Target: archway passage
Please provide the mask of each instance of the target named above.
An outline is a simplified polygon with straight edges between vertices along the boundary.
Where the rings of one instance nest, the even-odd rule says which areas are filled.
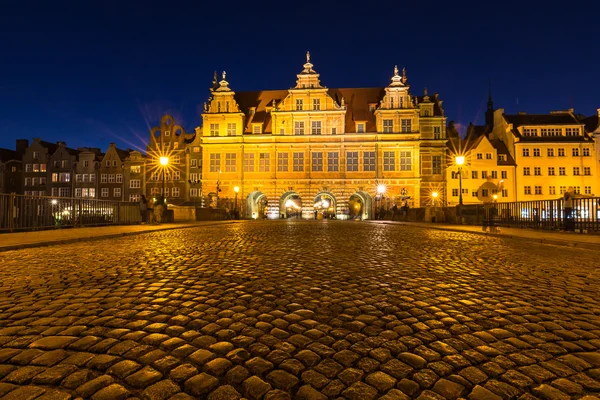
[[[288,192],[281,197],[280,206],[280,217],[287,219],[302,219],[302,199],[297,193],[293,192]]]
[[[367,193],[363,191],[358,191],[350,196],[348,204],[349,204],[349,219],[359,219],[363,220],[372,218],[372,200],[371,196]]]
[[[334,196],[328,193],[321,193],[316,196],[313,208],[315,215],[315,219],[336,219],[336,200]]]
[[[264,193],[257,191],[253,191],[247,196],[246,203],[246,218],[259,219],[263,219],[267,218],[268,208],[268,203],[266,195]]]

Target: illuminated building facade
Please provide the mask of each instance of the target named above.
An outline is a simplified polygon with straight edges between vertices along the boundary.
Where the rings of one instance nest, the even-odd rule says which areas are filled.
[[[406,73],[395,68],[390,84],[384,88],[331,89],[321,85],[320,75],[313,69],[309,53],[294,87],[287,90],[273,90],[254,92],[236,92],[231,89],[224,73],[221,82],[214,81],[209,100],[204,106],[203,127],[196,130],[197,140],[202,148],[201,176],[204,193],[209,195],[214,206],[217,193],[221,200],[218,205],[233,208],[234,187],[239,187],[239,207],[242,217],[269,218],[316,218],[336,216],[340,218],[372,218],[375,207],[408,204],[412,207],[424,206],[434,190],[444,194],[444,176],[446,165],[446,119],[438,95],[413,96],[409,91]],[[387,187],[382,197],[376,200],[376,187],[383,184]]]

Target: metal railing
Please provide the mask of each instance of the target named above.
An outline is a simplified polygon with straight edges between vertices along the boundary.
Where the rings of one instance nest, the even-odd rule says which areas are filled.
[[[517,227],[556,230],[574,230],[582,232],[600,232],[600,197],[581,197],[572,200],[573,206],[571,210],[565,209],[563,200],[544,200],[501,203],[488,203],[484,205],[484,223],[493,224],[510,227]]]
[[[138,203],[82,198],[74,198],[29,196],[13,194],[0,194],[0,232],[6,232],[63,228],[93,226],[134,224],[142,222]]]

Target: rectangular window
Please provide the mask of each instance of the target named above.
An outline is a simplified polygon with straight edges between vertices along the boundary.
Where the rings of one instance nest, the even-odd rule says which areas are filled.
[[[114,188],[113,196],[116,197],[120,197],[121,195],[121,188]]]
[[[313,111],[319,111],[320,109],[320,99],[316,98],[314,98],[313,101]]]
[[[548,175],[550,176],[554,176],[555,174],[555,168],[553,167],[548,167]]]
[[[303,111],[303,99],[296,99],[296,111]]]
[[[296,172],[303,172],[304,170],[304,153],[300,152],[294,152],[293,155],[293,171]]]
[[[133,193],[129,194],[129,202],[131,202],[135,203],[140,201],[140,194],[138,193]]]
[[[68,187],[60,187],[59,190],[59,197],[69,197],[70,195],[70,188]]]
[[[574,193],[576,194],[580,194],[580,186],[574,186]]]
[[[130,188],[134,189],[141,188],[141,180],[137,179],[133,179],[131,180],[130,181]]]
[[[585,190],[584,194],[589,195],[593,194],[592,193],[591,188],[591,186],[585,186],[584,189]]]
[[[437,126],[435,126],[434,129],[434,139],[441,139],[441,127]]]
[[[52,173],[51,178],[53,183],[54,182],[58,182],[59,176],[59,174],[57,173]]]
[[[437,175],[443,174],[442,173],[442,156],[437,155],[433,155],[435,156],[432,156],[432,174]]]
[[[260,134],[261,132],[261,126],[259,125],[253,125],[253,134]]]
[[[226,162],[225,167],[225,171],[228,172],[236,172],[236,153],[226,153],[225,162]]]
[[[588,148],[584,148],[582,149],[583,153],[583,156],[587,157],[590,156],[590,149]]]
[[[171,196],[176,198],[179,197],[180,193],[180,188],[178,187],[174,187],[172,188],[172,192]]]
[[[333,135],[337,134],[337,129],[336,127],[332,127],[331,130],[331,134]]]
[[[375,171],[376,165],[376,161],[375,152],[373,151],[364,151],[363,154],[363,171]]]
[[[210,123],[210,136],[218,136],[219,134],[219,124]]]
[[[278,171],[281,172],[288,172],[289,161],[288,157],[288,153],[278,153]]]
[[[170,163],[175,164],[179,164],[180,162],[180,155],[173,155],[171,158]]]
[[[542,193],[542,186],[535,186],[535,194],[537,195],[541,195]]]
[[[117,166],[117,161],[115,160],[112,161],[112,166],[115,167]]]
[[[220,154],[218,153],[212,153],[214,154],[210,154],[210,172],[219,172],[220,170]]]
[[[38,151],[34,151],[33,154],[33,158],[35,159],[39,159],[40,155],[40,152]]]
[[[115,183],[115,174],[109,174],[108,179],[108,183]]]
[[[304,122],[302,121],[296,121],[294,124],[294,134],[297,135],[304,135]]]
[[[123,181],[123,175],[121,174],[116,174],[116,183],[122,183]]]
[[[408,133],[412,132],[412,120],[410,119],[402,119],[401,122],[401,128],[403,133]]]
[[[46,167],[46,163],[42,163],[41,165],[40,163],[40,172],[45,172],[47,171]]]
[[[482,197],[489,197],[489,193],[488,189],[481,189],[482,195]]]
[[[531,186],[525,186],[524,189],[524,194],[527,195],[531,195]]]
[[[560,186],[560,194],[563,195],[566,191],[566,186]]]
[[[501,178],[503,179],[507,179],[507,171],[501,171]]]
[[[139,165],[133,165],[135,166],[131,166],[130,171],[131,173],[136,174],[141,172],[141,166]]]
[[[505,154],[498,154],[498,161],[504,162],[507,161],[507,158]]]
[[[575,176],[579,176],[580,174],[580,168],[578,167],[573,167],[573,175]]]
[[[472,197],[476,197],[478,196],[478,192],[476,191],[472,191],[471,193]]]
[[[452,188],[452,196],[454,197],[458,197],[459,195],[459,190],[454,188],[453,190]]]
[[[492,179],[497,179],[497,171],[491,171],[491,175]]]
[[[564,167],[559,167],[559,175],[562,176],[566,176],[566,168]]]
[[[508,190],[506,189],[502,189],[502,197],[508,197]]]
[[[32,172],[33,169],[33,165],[31,164],[26,164],[25,168],[25,172]]]
[[[565,155],[565,149],[563,148],[558,148],[558,156],[560,157],[564,157]]]
[[[259,172],[269,172],[270,170],[270,154],[268,153],[260,153],[259,156]]]
[[[552,148],[548,148],[547,151],[547,156],[550,157],[554,157],[554,149]]]
[[[61,168],[66,168],[70,167],[68,165],[68,160],[61,160]]]
[[[579,134],[579,128],[566,128],[565,132],[566,136],[578,136]]]
[[[347,152],[346,155],[346,161],[347,171],[358,171],[359,160],[358,159],[358,153],[357,151],[355,152]]]
[[[338,172],[339,170],[339,153],[337,152],[328,152],[328,162],[327,160],[328,166],[328,172]]]
[[[541,155],[541,153],[540,148],[534,148],[533,151],[533,156],[536,157],[540,157]]]
[[[254,159],[254,153],[248,153],[244,154],[244,172],[254,172],[254,164],[255,166]]]
[[[190,197],[198,197],[198,189],[196,188],[191,188],[189,193]]]
[[[472,171],[472,179],[478,179],[478,171]]]
[[[530,152],[528,148],[524,148],[523,150],[522,148],[522,153],[523,157],[528,157],[530,154]]]
[[[312,121],[311,125],[312,129],[312,134],[315,135],[321,135],[321,121]]]
[[[534,175],[537,176],[541,176],[541,167],[534,167]]]
[[[357,126],[357,133],[365,133],[365,124],[363,123],[358,123]]]
[[[535,128],[524,128],[523,131],[523,135],[526,136],[537,136],[537,129]]]
[[[395,152],[393,151],[384,151],[383,170],[386,171],[395,171]]]
[[[24,185],[26,186],[30,186],[32,185],[32,181],[31,178],[27,177],[25,177]]]
[[[82,197],[82,189],[80,188],[75,188],[75,197]],[[86,196],[87,194],[87,189],[86,191]]]
[[[584,172],[584,175],[589,176],[591,175],[591,167],[585,167],[583,168]]]
[[[477,153],[476,155],[476,159],[478,160],[482,160],[483,158],[483,153]]]
[[[200,148],[199,146],[195,146],[194,148],[193,146],[193,151],[194,153],[198,153],[200,152]]]
[[[572,156],[575,157],[579,157],[579,148],[572,148]]]
[[[409,151],[401,151],[400,154],[400,170],[403,171],[411,171],[412,169],[412,153]]]
[[[322,152],[312,152],[312,171],[323,171],[323,156]]]
[[[523,175],[525,176],[529,176],[530,174],[530,167],[524,167],[523,170]]]
[[[230,136],[235,136],[236,134],[236,124],[234,123],[228,123],[227,126],[227,135]]]
[[[190,162],[190,167],[193,168],[197,168],[197,161],[199,160],[195,159],[191,159]]]
[[[549,186],[549,195],[555,195],[556,193],[556,187],[554,186]]]
[[[486,160],[492,160],[492,153],[486,153]]]
[[[487,179],[487,171],[482,171],[481,174],[481,178],[483,179]]]
[[[386,133],[392,133],[393,131],[393,120],[389,119],[384,119],[383,122],[383,132]]]
[[[76,183],[81,183],[82,181],[82,174],[76,174]]]

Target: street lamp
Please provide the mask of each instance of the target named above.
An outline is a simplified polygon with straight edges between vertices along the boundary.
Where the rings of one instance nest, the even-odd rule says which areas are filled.
[[[386,191],[386,185],[384,184],[378,184],[376,188],[376,190],[377,194],[376,199],[379,198],[379,207],[376,211],[377,213],[381,214],[379,208],[381,208],[383,196]],[[383,215],[378,215],[379,218],[377,219],[382,219]]]
[[[462,217],[461,208],[463,204],[462,191],[462,166],[464,165],[465,161],[465,157],[463,156],[456,156],[455,159],[455,164],[456,164],[458,168],[459,180],[459,198],[458,215],[460,219],[461,224],[462,222]]]
[[[237,186],[236,186],[234,187],[235,197],[235,209],[234,213],[236,220],[237,218],[238,213],[237,202],[238,195],[240,188]]]
[[[166,182],[166,170],[167,166],[169,163],[169,158],[165,156],[161,156],[159,160],[160,164],[163,168],[163,184],[162,191],[163,197],[165,196]]]
[[[438,199],[439,193],[437,191],[433,191],[435,192],[432,192],[433,204],[435,208],[436,202],[437,197]]]

